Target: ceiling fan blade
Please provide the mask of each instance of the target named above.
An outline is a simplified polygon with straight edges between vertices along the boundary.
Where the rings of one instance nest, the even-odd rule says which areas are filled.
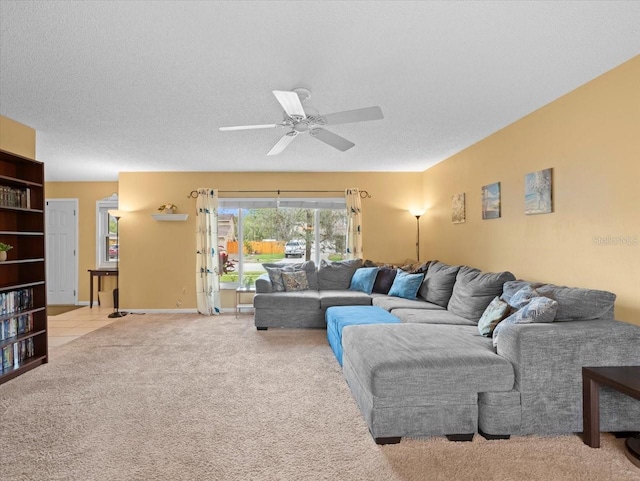
[[[238,126],[220,127],[219,130],[222,131],[247,130],[254,129],[261,129],[274,128],[278,126],[281,126],[283,124],[263,124],[261,125],[254,125]]]
[[[296,92],[288,91],[275,91],[274,89],[273,93],[283,108],[286,113],[291,117],[295,115],[303,118],[307,117],[299,97]]]
[[[327,125],[347,123],[376,120],[383,119],[383,114],[380,107],[372,107],[359,109],[334,113],[321,116]]]
[[[281,137],[280,139],[268,153],[268,156],[272,155],[276,155],[282,152],[294,139],[298,134],[295,132],[290,132]]]
[[[355,144],[340,136],[324,129],[320,128],[317,128],[310,131],[310,135],[315,138],[341,151],[345,151],[355,146]]]

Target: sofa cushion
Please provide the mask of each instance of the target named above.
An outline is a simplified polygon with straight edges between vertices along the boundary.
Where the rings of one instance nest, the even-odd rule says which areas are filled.
[[[343,361],[357,376],[359,381],[380,407],[387,406],[400,406],[423,405],[439,394],[468,392],[473,393],[492,391],[510,391],[514,386],[514,372],[511,362],[496,354],[491,344],[491,340],[479,335],[475,326],[431,325],[425,324],[402,323],[398,324],[353,325],[344,327],[342,335]]]
[[[307,276],[307,280],[309,284],[309,290],[318,290],[318,284],[316,266],[314,261],[305,261],[307,262],[293,263],[287,263],[283,262],[275,263],[263,263],[262,265],[265,269],[270,268],[291,268],[288,270],[304,270]]]
[[[496,326],[493,332],[493,345],[497,348],[499,332],[506,325],[513,324],[536,323],[546,323],[553,322],[558,308],[558,303],[551,299],[544,297],[534,297],[523,307],[507,317]]]
[[[291,272],[283,271],[282,274],[282,279],[284,286],[286,292],[299,291],[308,290],[309,286],[307,278],[305,271],[300,270]]]
[[[356,306],[371,305],[371,297],[364,292],[345,289],[347,290],[323,290],[319,291],[320,307],[323,309],[334,306]]]
[[[478,329],[481,335],[490,337],[498,323],[509,315],[510,305],[496,296],[486,309],[478,322]]]
[[[380,308],[372,306],[342,306],[338,307],[329,307],[326,311],[327,337],[330,345],[340,365],[342,366],[342,331],[345,326],[350,325],[390,323],[400,323],[399,319],[388,312]]]
[[[558,301],[558,308],[554,322],[584,320],[607,319],[614,319],[614,306],[616,295],[610,292],[601,290],[560,286],[520,280],[506,282],[504,286],[503,299],[509,302],[509,298],[525,285],[531,285],[540,295]]]
[[[476,324],[473,322],[456,315],[438,306],[438,309],[426,310],[427,309],[401,308],[393,309],[391,312],[403,322],[409,323],[432,324],[457,325],[472,326],[476,329]]]
[[[391,311],[395,309],[402,308],[423,309],[432,310],[436,309],[441,310],[445,309],[440,306],[428,302],[421,299],[412,300],[398,297],[383,295],[377,294],[379,295],[372,294],[372,305],[380,307],[388,311]]]
[[[378,270],[372,291],[373,293],[387,294],[392,285],[398,271],[394,268],[384,267],[380,267]]]
[[[423,280],[424,276],[423,274],[410,274],[398,269],[397,274],[389,291],[388,295],[409,299],[416,299],[418,290]]]
[[[448,305],[447,309],[460,316],[473,321],[477,323],[487,307],[496,296],[501,296],[503,289],[503,284],[510,280],[515,280],[514,275],[510,272],[501,272],[497,273],[483,272],[477,269],[466,266],[462,266],[457,274],[451,298]]]
[[[322,260],[317,274],[318,282],[318,287],[321,290],[336,289],[348,289],[350,285],[352,277],[355,271],[362,266],[362,259],[344,260],[343,261],[329,262]]]
[[[310,290],[295,292],[274,292],[266,294],[255,294],[253,302],[256,309],[303,310],[320,310],[320,296],[318,291]]]
[[[367,294],[371,294],[378,271],[378,267],[363,267],[357,269],[352,276],[350,285],[349,289],[363,292]]]
[[[460,266],[451,266],[438,261],[432,261],[429,265],[424,281],[420,287],[418,295],[429,302],[433,303],[446,308],[450,299]]]

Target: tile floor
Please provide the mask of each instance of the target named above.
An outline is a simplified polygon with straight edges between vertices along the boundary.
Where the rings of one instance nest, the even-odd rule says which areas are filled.
[[[78,309],[54,316],[48,316],[48,342],[50,351],[88,333],[117,321],[117,318],[112,319],[107,316],[114,311],[112,307],[104,307],[94,306],[92,309],[87,306]]]

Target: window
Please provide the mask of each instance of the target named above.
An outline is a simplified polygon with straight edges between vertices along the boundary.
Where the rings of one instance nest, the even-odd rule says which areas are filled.
[[[297,199],[220,199],[219,204],[218,231],[218,244],[222,270],[221,287],[230,288],[249,283],[253,284],[256,278],[265,273],[262,263],[280,262],[297,263],[307,260],[314,260],[317,266],[322,259],[329,260],[345,259],[346,247],[346,204],[343,198]]]
[[[112,196],[96,202],[96,268],[115,268],[118,259],[119,247],[118,243],[116,219],[109,215],[108,211],[114,209],[118,209],[118,199],[116,194],[112,194]]]

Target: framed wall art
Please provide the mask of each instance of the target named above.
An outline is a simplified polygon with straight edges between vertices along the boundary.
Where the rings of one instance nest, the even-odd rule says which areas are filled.
[[[531,173],[525,175],[525,215],[544,214],[553,212],[552,207],[552,169],[547,169]]]
[[[452,223],[456,224],[460,223],[464,223],[466,219],[465,206],[465,193],[461,193],[453,196],[452,199]]]
[[[496,182],[482,187],[482,219],[493,219],[501,217],[501,207],[500,186],[500,182]]]

